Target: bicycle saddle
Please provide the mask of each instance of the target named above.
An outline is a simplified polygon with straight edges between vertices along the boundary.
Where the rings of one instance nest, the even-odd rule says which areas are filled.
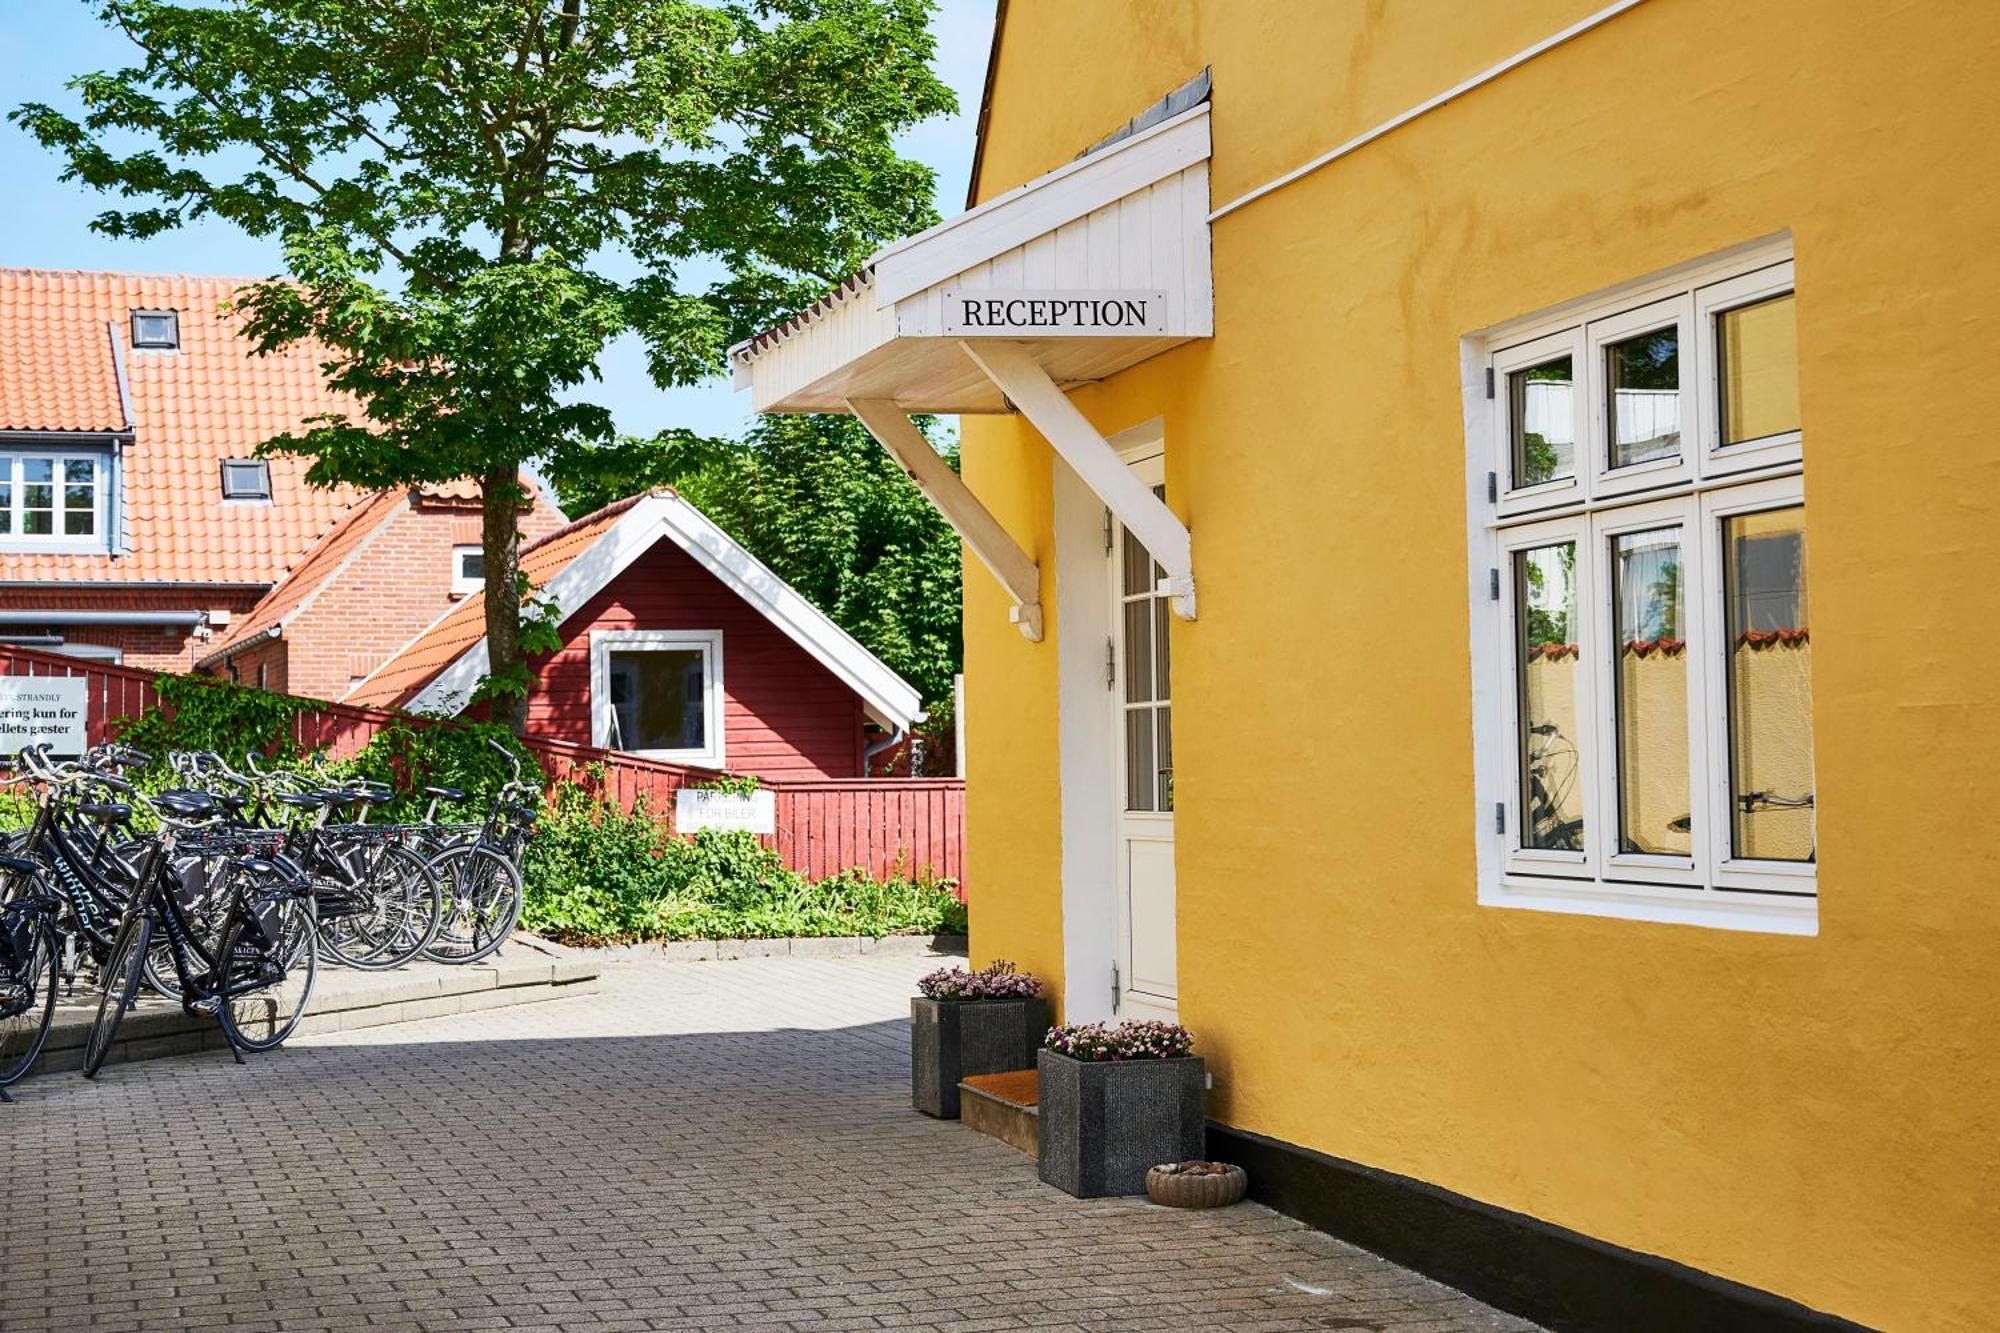
[[[30,858],[10,855],[0,855],[0,870],[25,875],[37,874],[40,868],[39,863]]]
[[[224,793],[214,793],[214,799],[224,809],[232,813],[239,813],[248,805],[248,798],[244,795],[237,793]]]
[[[328,803],[323,793],[280,792],[274,794],[272,799],[279,804],[296,809],[310,811],[318,810]]]
[[[131,805],[121,802],[84,802],[77,806],[78,813],[104,824],[122,823],[128,821],[131,815]]]
[[[203,819],[212,817],[217,813],[215,800],[207,792],[183,789],[164,791],[153,799],[154,805],[166,814],[178,819]]]
[[[449,802],[460,803],[464,802],[467,798],[466,792],[460,788],[445,786],[427,786],[423,789],[426,794]]]

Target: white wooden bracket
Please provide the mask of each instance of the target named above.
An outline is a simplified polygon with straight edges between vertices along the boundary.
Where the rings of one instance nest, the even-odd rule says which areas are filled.
[[[852,399],[845,405],[899,464],[977,558],[997,578],[1013,600],[1009,618],[1026,638],[1037,643],[1044,637],[1038,567],[936,451],[897,403],[883,399]]]
[[[1159,590],[1169,594],[1172,612],[1183,620],[1195,620],[1196,604],[1189,531],[1151,488],[1138,481],[1108,441],[1095,429],[1022,345],[1012,340],[960,340],[962,350],[1059,453],[1082,480],[1150,552],[1165,574]]]

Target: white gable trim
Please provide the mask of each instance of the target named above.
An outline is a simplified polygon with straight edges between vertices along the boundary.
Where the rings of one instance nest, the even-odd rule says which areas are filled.
[[[617,519],[603,535],[540,590],[565,622],[662,538],[671,541],[754,608],[861,697],[872,719],[894,731],[906,728],[922,715],[918,692],[691,505],[675,494],[663,493],[646,497]],[[412,712],[433,709],[467,696],[488,668],[486,643],[483,636],[433,679],[406,705]]]

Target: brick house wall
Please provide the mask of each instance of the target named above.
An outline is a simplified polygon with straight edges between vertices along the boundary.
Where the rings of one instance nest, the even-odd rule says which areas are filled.
[[[321,585],[284,622],[279,636],[259,635],[203,667],[212,673],[311,698],[335,700],[446,611],[463,595],[451,593],[454,548],[480,544],[481,515],[477,499],[413,491],[375,524],[338,568],[323,572]],[[563,519],[545,497],[538,497],[519,522],[524,543],[555,530]]]

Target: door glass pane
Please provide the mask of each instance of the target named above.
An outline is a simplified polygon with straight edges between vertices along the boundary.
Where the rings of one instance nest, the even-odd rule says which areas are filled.
[[[1654,459],[1677,456],[1680,450],[1678,330],[1670,327],[1607,345],[1605,349],[1610,429],[1610,467],[1619,468]]]
[[[609,655],[608,674],[616,733],[613,739],[617,748],[628,750],[702,749],[706,747],[703,652],[697,649],[614,652]]]
[[[1800,420],[1794,295],[1789,293],[1722,313],[1715,318],[1722,445],[1730,445],[1799,430]]]
[[[1145,707],[1124,709],[1126,772],[1126,809],[1130,811],[1151,811],[1157,808],[1154,798],[1155,728],[1152,709]]]
[[[1170,684],[1170,664],[1169,611],[1170,599],[1161,597],[1153,601],[1154,699],[1164,701],[1171,697]]]
[[[1573,357],[1566,355],[1541,364],[1508,373],[1511,425],[1512,485],[1515,489],[1575,475],[1574,448]]]
[[[51,535],[54,531],[53,515],[55,502],[54,461],[48,458],[24,458],[20,464],[22,481],[23,535]]]
[[[1521,846],[1528,849],[1583,851],[1584,814],[1578,772],[1579,761],[1577,696],[1579,649],[1576,633],[1576,544],[1563,543],[1516,553],[1514,566],[1521,724],[1519,774],[1522,810]]]
[[[64,483],[64,535],[90,535],[94,529],[95,463],[89,459],[69,459],[65,464]]]
[[[1130,596],[1150,592],[1155,585],[1153,571],[1156,567],[1147,552],[1130,531],[1121,528],[1122,572],[1121,595]]]
[[[1153,677],[1152,628],[1152,598],[1139,598],[1122,603],[1124,699],[1129,702],[1146,701],[1152,697]]]
[[[1723,528],[1728,642],[1728,694],[1733,854],[1742,858],[1811,862],[1816,854],[1811,709],[1811,652],[1808,628],[1804,507],[1728,518]]]
[[[1169,812],[1174,809],[1173,756],[1169,707],[1163,706],[1155,709],[1156,723],[1156,761],[1158,804],[1160,810]]]
[[[1612,543],[1614,635],[1614,691],[1617,737],[1619,845],[1623,852],[1688,856],[1692,846],[1686,654],[1682,604],[1681,533],[1677,527],[1616,536]]]

